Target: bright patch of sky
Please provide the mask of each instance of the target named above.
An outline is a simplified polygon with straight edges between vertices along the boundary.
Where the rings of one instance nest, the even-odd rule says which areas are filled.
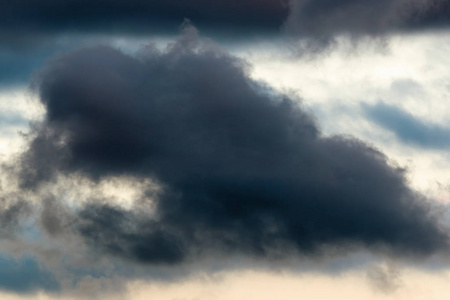
[[[295,56],[282,44],[262,43],[258,46],[232,49],[253,64],[253,77],[269,82],[278,89],[297,92],[302,99],[302,104],[313,111],[325,135],[338,134],[353,135],[377,147],[397,163],[408,168],[411,181],[415,188],[428,192],[433,191],[434,196],[438,196],[442,200],[449,201],[448,188],[450,181],[450,160],[446,148],[424,147],[404,142],[395,135],[395,128],[382,127],[368,117],[364,107],[382,102],[410,116],[412,121],[438,128],[450,128],[450,107],[447,103],[450,99],[450,72],[449,68],[450,34],[444,32],[429,34],[392,37],[388,44],[377,48],[372,45],[359,45],[357,49],[350,49],[348,44],[343,43],[334,50],[312,57]]]

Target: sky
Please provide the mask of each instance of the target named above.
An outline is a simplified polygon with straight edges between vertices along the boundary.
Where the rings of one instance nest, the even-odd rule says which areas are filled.
[[[152,299],[159,300],[322,299],[401,300],[444,299],[449,296],[450,262],[450,103],[450,1],[446,0],[188,0],[0,1],[0,298],[10,300],[38,299]]]

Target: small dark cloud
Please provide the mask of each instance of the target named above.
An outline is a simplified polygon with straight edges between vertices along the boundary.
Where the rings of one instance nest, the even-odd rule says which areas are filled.
[[[423,30],[434,29],[447,28],[450,24],[450,1],[446,0],[430,1],[432,0],[423,0],[422,2],[418,1],[420,9],[416,10],[409,18],[406,26],[413,30]]]
[[[83,236],[96,246],[99,245],[105,250],[111,254],[146,263],[154,263],[173,264],[182,262],[185,257],[186,245],[183,245],[182,236],[178,236],[176,232],[171,233],[170,229],[163,228],[165,225],[150,219],[142,220],[137,214],[107,205],[92,205],[84,208],[80,214],[81,221],[78,229]]]
[[[62,234],[69,224],[71,218],[69,209],[60,201],[59,201],[53,197],[47,196],[46,198],[42,198],[41,210],[40,215],[41,225],[44,230],[51,236],[57,236]]]
[[[363,109],[369,118],[378,125],[394,133],[399,140],[408,144],[430,149],[448,149],[450,146],[450,128],[444,126],[423,121],[409,113],[395,106],[387,104],[383,102],[379,102],[374,105],[363,105]]]
[[[160,191],[147,196],[138,206],[126,210],[105,200],[82,205],[70,226],[96,251],[138,262],[172,265],[202,257],[241,254],[256,258],[288,257],[296,253],[315,256],[341,249],[364,247],[372,251],[404,256],[422,257],[448,251],[448,238],[424,198],[409,188],[404,177],[404,170],[391,166],[381,152],[355,138],[339,136],[326,137],[322,135],[313,117],[301,109],[296,98],[278,93],[266,85],[250,78],[248,63],[224,52],[210,42],[200,42],[194,28],[186,27],[182,36],[163,51],[149,47],[135,56],[104,46],[81,49],[52,59],[36,78],[36,91],[46,109],[45,121],[33,125],[29,138],[29,147],[21,158],[20,174],[21,186],[32,191],[44,186],[59,176],[79,176],[95,181],[115,176],[127,176],[159,183]],[[53,218],[45,222],[51,229],[60,228],[61,220]],[[51,216],[52,205],[47,205],[42,217]]]

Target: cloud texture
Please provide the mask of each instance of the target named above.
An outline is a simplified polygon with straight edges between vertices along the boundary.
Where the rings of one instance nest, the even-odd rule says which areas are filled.
[[[282,23],[288,12],[288,4],[281,0],[251,0],[231,1],[221,0],[217,1],[201,0],[152,0],[148,1],[142,0],[120,1],[96,0],[87,2],[82,0],[61,1],[53,0],[36,1],[24,0],[13,1],[1,0],[0,21],[0,34],[12,40],[20,40],[18,33],[27,34],[31,38],[38,39],[41,33],[81,32],[131,32],[135,34],[139,32],[162,32],[168,28],[170,32],[187,17],[200,26],[205,26],[205,28],[238,26],[242,30],[255,28],[262,29],[277,29]]]
[[[393,32],[416,29],[422,29],[432,25],[437,26],[445,25],[448,18],[444,13],[449,7],[448,1],[444,0],[383,0],[379,1],[361,0],[341,0],[337,1],[329,0],[296,0],[291,2],[291,8],[289,18],[287,23],[288,27],[301,36],[308,37],[319,41],[328,42],[333,38],[339,35],[349,35],[355,38],[366,35],[373,36],[378,36]]]
[[[317,256],[338,249],[361,247],[377,252],[406,255],[424,256],[447,251],[447,236],[424,198],[407,187],[403,169],[391,166],[382,153],[363,142],[350,137],[338,136],[324,137],[312,116],[300,107],[297,98],[274,91],[265,84],[251,79],[247,62],[226,53],[210,42],[199,40],[195,29],[187,27],[180,38],[162,51],[150,46],[134,56],[106,46],[81,49],[53,59],[37,76],[34,85],[47,112],[44,121],[34,125],[28,149],[21,158],[20,178],[23,189],[36,190],[61,176],[87,178],[95,182],[113,177],[127,176],[139,181],[151,180],[159,186],[157,193],[150,188],[134,207],[126,208],[103,201],[90,201],[77,210],[70,227],[95,250],[133,261],[157,264],[176,264],[204,257],[239,254],[255,258],[287,257],[298,254]]]
[[[317,46],[330,45],[338,35],[346,35],[355,39],[365,36],[383,36],[389,33],[447,27],[449,23],[449,14],[450,2],[446,0],[382,0],[378,1],[360,0],[272,0],[217,1],[197,0],[184,1],[180,0],[157,0],[145,1],[141,0],[119,1],[94,0],[88,2],[80,0],[62,1],[50,0],[38,1],[22,0],[14,1],[0,0],[0,36],[10,44],[17,44],[35,42],[47,35],[82,32],[99,33],[125,33],[139,34],[153,32],[173,32],[173,28],[187,17],[198,26],[207,30],[213,29],[232,30],[235,37],[239,32],[266,34],[285,28],[299,38],[307,40]]]

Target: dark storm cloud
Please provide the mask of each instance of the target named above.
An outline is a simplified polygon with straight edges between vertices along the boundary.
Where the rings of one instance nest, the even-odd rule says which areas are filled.
[[[405,143],[431,149],[448,149],[450,146],[450,128],[435,124],[425,122],[395,106],[390,105],[383,102],[380,102],[374,105],[364,105],[364,109],[368,117],[378,125],[394,133],[399,140]]]
[[[36,79],[36,88],[47,111],[44,121],[33,128],[29,148],[22,157],[21,183],[24,188],[33,189],[44,186],[58,175],[87,177],[95,181],[115,176],[131,176],[140,180],[149,178],[158,182],[162,190],[145,198],[137,208],[125,209],[103,201],[89,204],[81,208],[72,226],[94,249],[136,261],[154,263],[175,264],[200,256],[240,253],[256,257],[285,256],[294,252],[315,255],[323,250],[359,246],[401,255],[426,255],[447,250],[447,238],[424,200],[407,186],[403,170],[389,165],[387,159],[381,152],[354,138],[341,136],[323,137],[312,117],[298,106],[297,99],[279,93],[249,77],[247,63],[222,51],[210,42],[200,43],[194,28],[185,28],[183,36],[162,51],[149,47],[132,57],[107,46],[81,49],[53,59]]]
[[[235,1],[221,0],[217,1],[203,0],[132,0],[128,1],[112,0],[95,0],[91,1],[75,0],[68,1],[48,0],[39,1],[25,0],[10,1],[6,0],[0,0],[0,37],[18,44],[24,41],[24,35],[36,42],[40,34],[44,33],[73,32],[105,32],[124,31],[130,33],[158,31],[167,31],[167,28],[174,28],[186,18],[190,19],[199,26],[207,28],[212,27],[237,27],[244,31],[255,28],[277,30],[288,14],[288,5],[282,0],[243,0]]]
[[[92,205],[84,208],[80,215],[81,219],[84,221],[80,228],[81,234],[91,242],[101,246],[105,250],[109,253],[139,261],[146,262],[172,264],[181,262],[185,257],[187,249],[182,240],[186,236],[180,236],[175,233],[171,233],[171,228],[164,228],[167,224],[150,220],[143,220],[136,214],[106,205]],[[183,235],[187,235],[186,231]]]
[[[291,4],[290,14],[286,24],[287,29],[298,36],[309,39],[312,46],[321,47],[331,45],[337,36],[342,35],[357,39],[364,37],[383,37],[391,33],[437,28],[449,25],[450,17],[449,13],[450,1],[446,0],[381,0],[377,1],[367,0],[293,0]]]
[[[222,0],[218,1],[200,0],[138,0],[122,1],[94,0],[90,1],[74,0],[68,1],[46,0],[41,1],[21,0],[14,1],[0,0],[0,40],[7,41],[6,45],[14,45],[38,43],[45,36],[57,34],[88,32],[140,34],[153,32],[164,33],[172,32],[183,19],[188,18],[204,30],[219,29],[231,32],[234,37],[242,33],[268,33],[277,31],[285,25],[288,30],[301,38],[305,38],[317,45],[330,44],[337,35],[345,34],[355,38],[363,36],[378,36],[393,32],[437,28],[449,25],[450,2],[446,0],[263,0]]]
[[[424,0],[423,10],[416,11],[408,21],[407,26],[412,29],[422,30],[423,29],[432,29],[447,28],[450,24],[450,1],[446,0],[428,1]]]

